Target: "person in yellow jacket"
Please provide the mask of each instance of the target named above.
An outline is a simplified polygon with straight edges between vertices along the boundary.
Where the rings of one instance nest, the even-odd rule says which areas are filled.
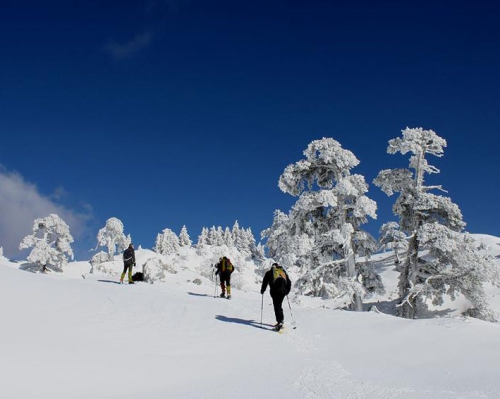
[[[220,282],[221,292],[220,297],[225,298],[226,296],[226,287],[227,289],[227,299],[231,299],[231,286],[230,281],[232,272],[234,271],[234,267],[231,262],[230,259],[225,256],[223,256],[216,265],[217,270],[215,274],[220,276]]]

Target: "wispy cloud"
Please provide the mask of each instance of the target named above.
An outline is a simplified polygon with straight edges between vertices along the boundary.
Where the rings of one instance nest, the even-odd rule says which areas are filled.
[[[138,53],[145,48],[149,46],[152,40],[153,36],[151,32],[146,32],[141,34],[136,35],[133,39],[125,43],[110,42],[105,46],[105,50],[113,57],[117,59],[121,59],[130,57]]]
[[[10,172],[0,169],[0,246],[3,247],[5,256],[15,258],[21,253],[18,248],[21,241],[25,236],[32,233],[33,222],[37,218],[44,217],[54,213],[59,215],[68,225],[71,233],[76,240],[85,234],[90,217],[90,213],[88,209],[81,213],[67,208],[55,202],[50,198],[42,195],[34,184],[28,182],[19,174],[14,172]]]

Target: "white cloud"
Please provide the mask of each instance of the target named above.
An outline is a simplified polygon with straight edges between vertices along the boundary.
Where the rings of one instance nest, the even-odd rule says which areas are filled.
[[[144,33],[136,36],[131,40],[123,44],[121,44],[114,42],[108,43],[105,47],[106,51],[111,54],[115,58],[126,58],[131,56],[137,53],[148,46],[151,42],[152,38],[152,34],[148,32]]]
[[[0,245],[4,250],[4,255],[8,257],[15,257],[21,253],[18,248],[22,239],[27,235],[32,233],[34,219],[47,216],[52,213],[54,213],[61,217],[68,225],[71,233],[75,239],[84,235],[87,223],[90,217],[90,213],[79,213],[75,211],[58,204],[48,197],[44,197],[38,190],[34,184],[25,181],[21,175],[17,173],[0,170]]]

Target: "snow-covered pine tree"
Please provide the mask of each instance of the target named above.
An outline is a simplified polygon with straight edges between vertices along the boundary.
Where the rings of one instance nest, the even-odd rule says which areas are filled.
[[[246,240],[245,236],[243,232],[244,230],[239,226],[239,222],[237,221],[236,220],[232,228],[232,235],[235,247],[239,250],[241,251],[246,245]]]
[[[251,228],[247,228],[244,232],[245,232],[245,234],[246,240],[245,238],[246,246],[246,250],[250,256],[255,259],[258,258],[257,254],[257,250],[256,241],[252,231]]]
[[[490,321],[493,316],[486,304],[482,282],[489,281],[498,284],[499,280],[491,259],[480,253],[474,245],[472,238],[461,232],[465,226],[460,209],[450,198],[430,193],[431,190],[442,190],[441,186],[424,186],[424,174],[439,173],[438,169],[428,163],[426,158],[427,154],[442,157],[447,143],[433,131],[420,128],[406,128],[402,133],[402,137],[390,140],[387,152],[393,154],[398,152],[402,154],[411,153],[409,169],[382,170],[374,181],[388,196],[398,191],[399,196],[393,207],[394,213],[399,216],[401,229],[409,236],[408,253],[399,278],[399,315],[406,318],[415,318],[427,308],[426,299],[432,300],[435,305],[441,303],[445,293],[453,299],[460,292],[471,301],[473,307],[468,314]]]
[[[35,219],[32,230],[33,234],[24,237],[20,244],[19,249],[33,248],[26,260],[36,265],[43,271],[48,268],[59,271],[67,264],[68,258],[73,259],[73,252],[71,245],[74,241],[67,224],[56,214],[50,214],[48,217]]]
[[[192,242],[188,233],[187,228],[184,224],[179,235],[179,243],[181,247],[190,247],[192,246]]]
[[[275,210],[272,225],[261,232],[261,238],[266,240],[265,247],[267,248],[269,258],[273,259],[288,269],[297,266],[297,257],[300,253],[293,244],[293,239],[292,224],[288,216],[280,210]]]
[[[218,226],[217,228],[217,232],[215,236],[215,241],[214,245],[219,246],[225,245],[224,236],[224,232],[221,226]]]
[[[265,247],[262,243],[258,243],[255,250],[255,259],[256,263],[262,263],[265,259],[266,258],[265,251]]]
[[[380,232],[379,244],[381,250],[392,250],[395,255],[395,264],[398,265],[401,263],[401,255],[407,251],[408,247],[408,244],[405,233],[401,231],[398,222],[389,222],[382,225],[379,232]]]
[[[106,247],[109,259],[109,261],[113,261],[114,254],[117,252],[120,253],[125,250],[132,241],[130,235],[125,236],[124,231],[124,226],[121,220],[115,217],[110,217],[106,222],[105,227],[101,228],[98,232],[97,239],[98,242],[97,247]]]
[[[224,237],[223,235],[225,246],[226,244],[229,248],[233,248],[234,246],[234,242],[231,230],[227,226],[224,230]]]
[[[279,180],[279,186],[282,191],[298,198],[289,215],[290,234],[296,241],[291,249],[300,260],[304,275],[296,282],[299,290],[317,296],[330,297],[337,296],[342,292],[347,293],[352,300],[354,309],[361,310],[363,289],[359,283],[363,278],[360,273],[369,272],[368,280],[373,281],[373,271],[356,264],[357,251],[369,252],[375,241],[368,233],[362,231],[360,226],[368,221],[368,217],[376,218],[376,203],[365,195],[368,190],[368,186],[363,176],[351,173],[351,169],[360,163],[351,151],[346,150],[333,138],[324,138],[310,143],[304,153],[306,158],[286,167]]]
[[[214,226],[212,226],[208,231],[208,235],[207,244],[212,245],[217,245],[218,240],[219,241],[217,237],[217,228]]]
[[[180,246],[179,237],[170,229],[166,228],[161,233],[157,235],[156,241],[153,250],[158,253],[163,255],[167,255],[174,254],[179,252]]]
[[[472,306],[464,314],[487,321],[496,321],[496,316],[488,304],[482,283],[489,282],[499,286],[500,280],[497,267],[494,258],[490,255],[485,254],[480,251],[474,239],[468,232],[456,232],[435,221],[430,223],[423,223],[418,232],[419,244],[429,250],[429,255],[422,262],[424,266],[418,271],[424,274],[425,282],[414,286],[410,295],[423,295],[423,297],[432,299],[434,305],[442,305],[445,293],[454,299],[459,292],[468,299]]]
[[[204,246],[208,244],[208,237],[209,233],[207,228],[205,227],[203,227],[201,232],[199,236],[198,235],[197,248],[201,248]]]

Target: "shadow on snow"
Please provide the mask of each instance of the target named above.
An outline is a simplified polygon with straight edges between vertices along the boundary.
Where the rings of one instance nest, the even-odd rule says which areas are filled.
[[[236,318],[227,317],[222,315],[216,315],[215,318],[220,321],[230,323],[240,324],[266,330],[271,330],[272,325],[264,323],[261,324],[261,323],[254,320],[251,320]]]
[[[191,292],[187,292],[188,295],[200,297],[211,297],[211,295],[206,294],[202,294]]]

